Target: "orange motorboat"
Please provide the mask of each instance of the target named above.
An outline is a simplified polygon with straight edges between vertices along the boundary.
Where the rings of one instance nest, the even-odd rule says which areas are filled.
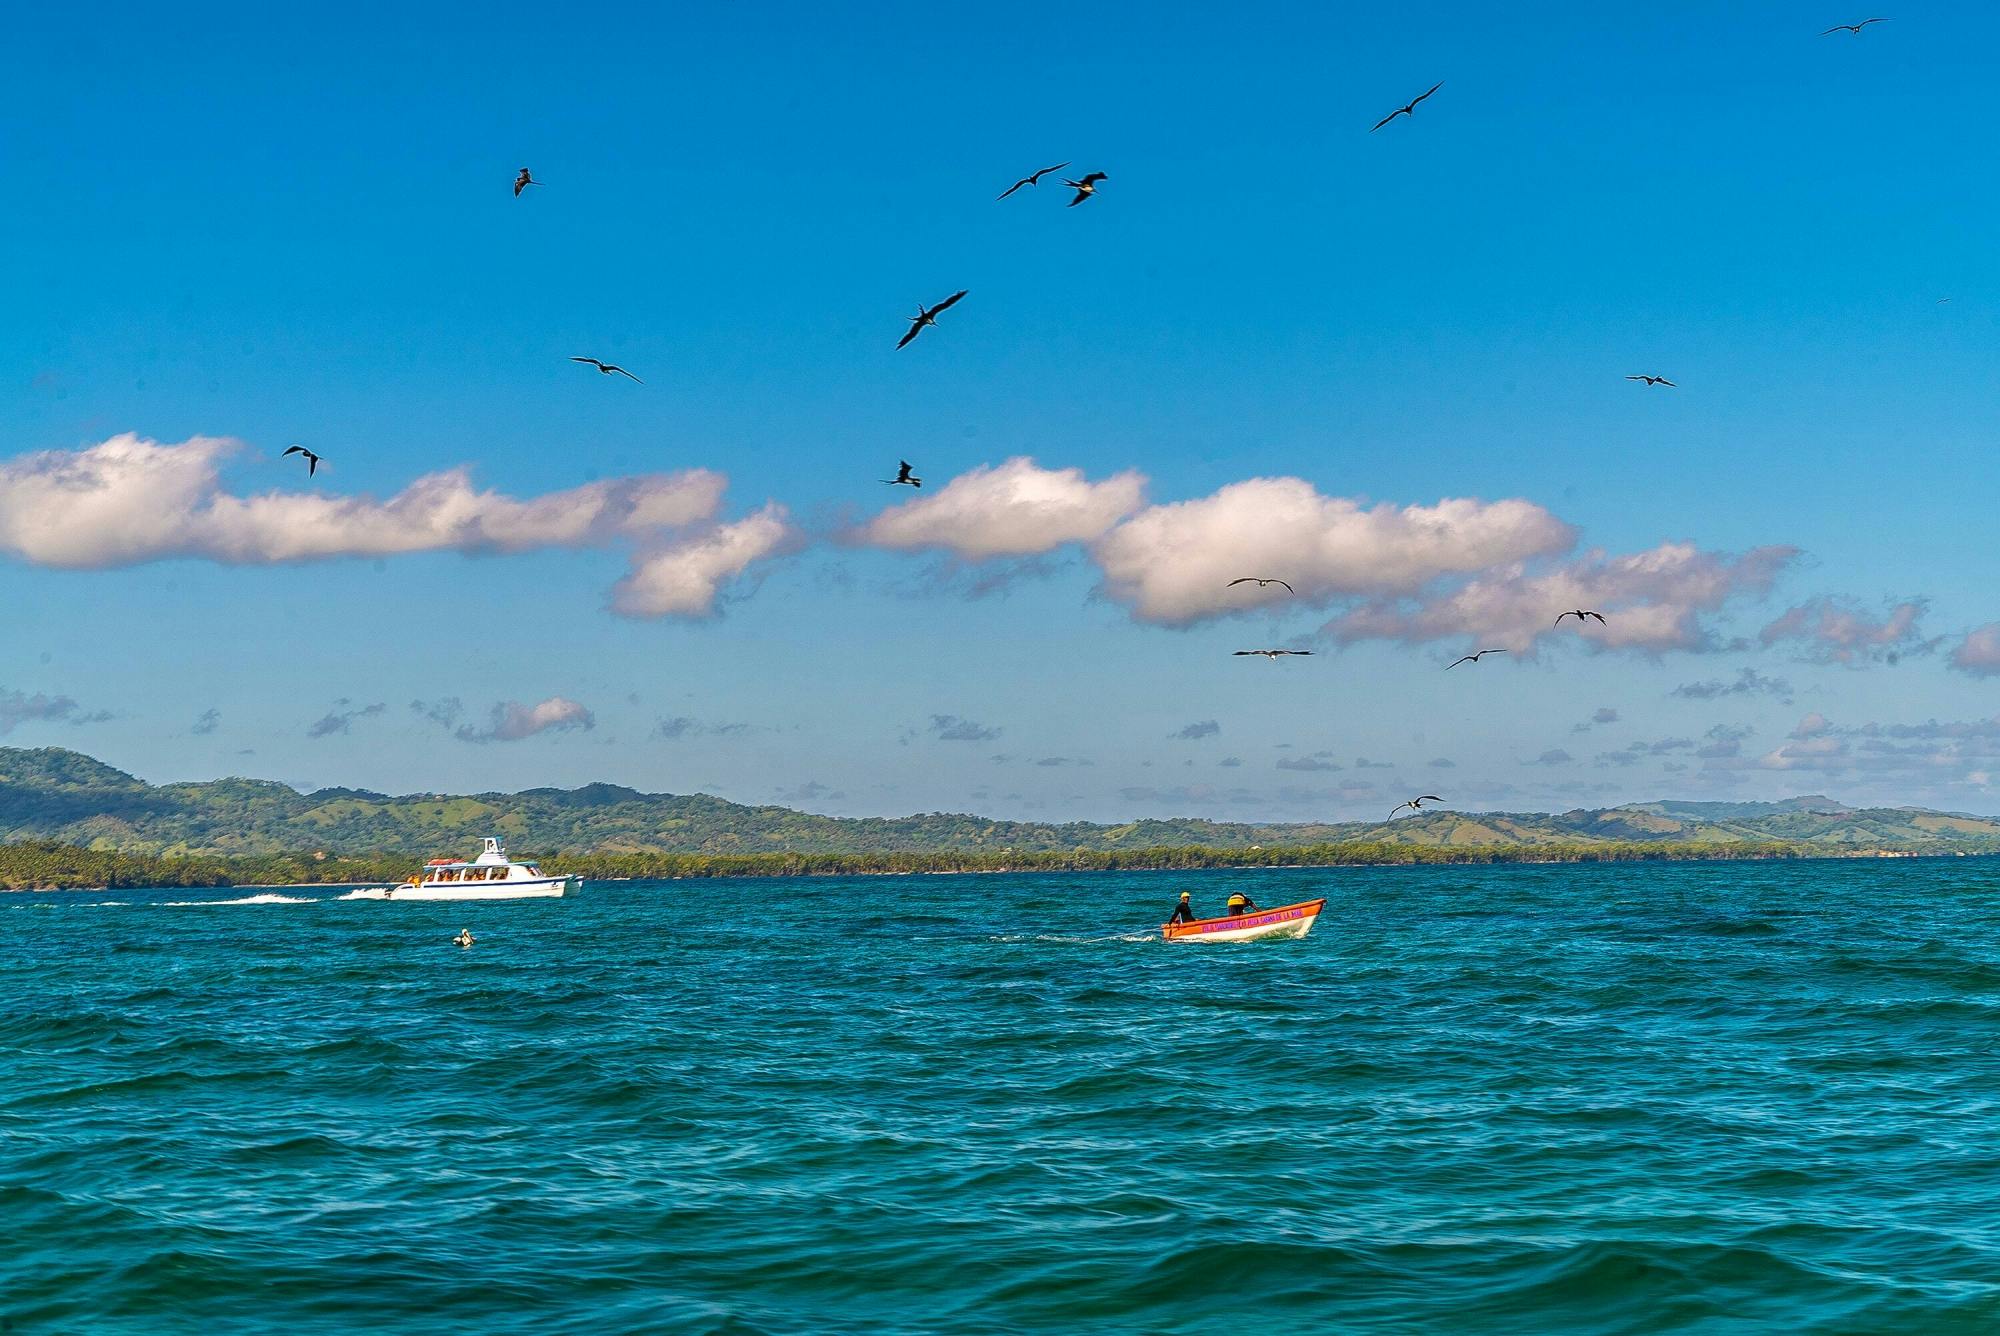
[[[1308,934],[1326,901],[1322,898],[1309,901],[1236,915],[1162,925],[1163,938],[1167,941],[1189,941],[1212,942],[1303,938]]]

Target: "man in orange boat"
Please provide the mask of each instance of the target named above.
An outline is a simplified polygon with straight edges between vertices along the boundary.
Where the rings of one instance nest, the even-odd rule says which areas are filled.
[[[1170,924],[1196,921],[1197,916],[1192,912],[1190,893],[1183,890],[1168,922]]]
[[[1227,900],[1227,911],[1230,916],[1239,916],[1247,912],[1255,911],[1257,907],[1246,894],[1240,891],[1235,891],[1230,894]]]

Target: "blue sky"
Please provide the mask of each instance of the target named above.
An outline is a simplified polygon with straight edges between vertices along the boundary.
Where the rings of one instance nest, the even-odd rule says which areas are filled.
[[[155,780],[237,773],[401,791],[611,781],[855,813],[967,808],[1016,816],[1367,816],[1418,790],[1470,807],[1541,809],[1657,797],[1832,795],[2000,811],[1987,777],[2000,637],[1966,637],[2000,617],[1986,561],[2000,299],[1986,69],[2000,15],[1975,5],[1904,5],[1859,37],[1817,34],[1863,12],[1793,3],[1633,13],[1580,5],[630,7],[377,10],[25,13],[1,59],[0,569],[15,631],[0,647],[0,742],[76,746]],[[1318,497],[1402,508],[1520,500],[1573,533],[1407,587],[1370,576],[1403,556],[1394,534],[1287,605],[1163,626],[1103,573],[1111,528],[1018,557],[970,558],[941,521],[913,551],[866,540],[870,518],[1021,456],[1073,489],[1143,474],[1143,496],[1116,524],[1253,479],[1300,478]],[[427,475],[469,467],[469,490],[528,500],[698,468],[728,480],[711,514],[658,533],[606,528],[504,554],[477,540],[290,560],[269,534],[220,561],[219,519],[147,536],[144,488],[109,510],[65,509],[124,434],[173,452],[193,438],[229,438],[194,498],[395,497]],[[1537,638],[1524,610],[1596,549],[1614,561],[1678,543],[1707,558],[1797,548],[1760,579],[1733,577],[1664,639]],[[785,534],[702,601],[682,558],[762,513]],[[1075,210],[1055,181],[994,201],[1014,177],[1064,158],[1110,178]],[[659,556],[672,610],[612,609],[633,562]],[[1518,635],[1515,655],[1442,673],[1478,635],[1423,632],[1440,620]],[[972,295],[907,350],[892,349],[910,311],[964,286]],[[1255,497],[1229,515],[1218,560],[1264,525]],[[1229,655],[1267,642],[1313,646],[1316,658],[1269,665]],[[1147,571],[1198,557],[1167,518]],[[1340,631],[1365,604],[1399,628],[1389,640]],[[919,464],[923,496],[882,488],[899,457]],[[1438,96],[1374,135],[1374,120],[1442,78]],[[570,364],[575,353],[629,365],[644,387]],[[340,513],[288,517],[339,549]],[[326,456],[312,481],[279,452],[297,442]],[[508,185],[524,163],[545,184],[515,200]]]

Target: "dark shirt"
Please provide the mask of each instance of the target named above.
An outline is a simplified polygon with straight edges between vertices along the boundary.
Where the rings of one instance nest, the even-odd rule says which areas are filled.
[[[1193,922],[1198,917],[1192,912],[1189,902],[1182,901],[1177,903],[1168,923],[1187,922]]]

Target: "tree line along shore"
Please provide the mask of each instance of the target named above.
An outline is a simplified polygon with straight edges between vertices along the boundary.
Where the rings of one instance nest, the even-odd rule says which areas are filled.
[[[539,858],[546,871],[578,874],[587,880],[1143,870],[1191,870],[1224,868],[1659,862],[1901,856],[1972,853],[1961,845],[1927,850],[1848,849],[1788,842],[1628,842],[1448,847],[1359,841],[1245,848],[1182,846],[1127,850],[799,853],[720,855],[672,853],[550,853]],[[155,855],[98,850],[51,842],[0,843],[0,887],[10,890],[379,883],[404,880],[423,860],[408,854],[335,855],[321,851],[247,856]]]

